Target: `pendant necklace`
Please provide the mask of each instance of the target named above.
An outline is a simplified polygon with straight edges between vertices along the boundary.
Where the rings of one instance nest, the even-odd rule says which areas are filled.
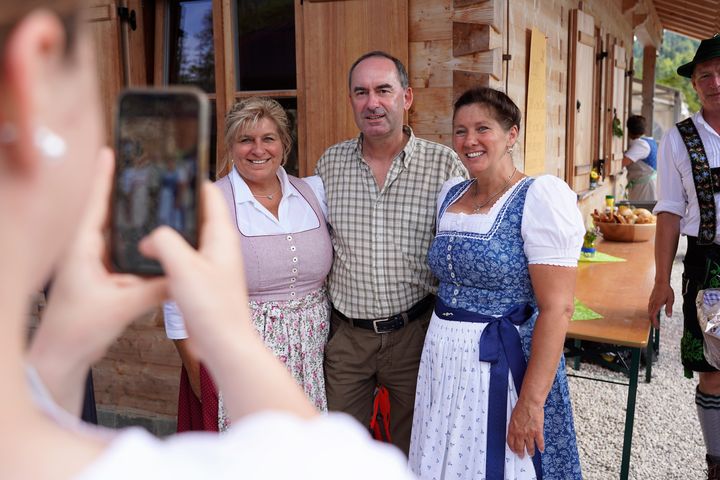
[[[511,180],[514,176],[517,171],[517,167],[516,166],[511,174],[506,180],[502,187],[496,193],[489,197],[483,202],[475,205],[473,209],[473,214],[479,213],[480,210],[487,205],[492,201],[498,197],[501,193],[505,191],[507,187]],[[477,178],[476,180],[475,186],[476,194],[477,196]]]
[[[273,200],[273,196],[280,192],[281,190],[282,189],[278,189],[278,190],[270,194],[265,195],[253,194],[254,197],[259,198],[266,198],[269,200]]]

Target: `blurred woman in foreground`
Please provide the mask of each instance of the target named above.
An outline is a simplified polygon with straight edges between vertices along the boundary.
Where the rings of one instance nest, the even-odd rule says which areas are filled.
[[[379,469],[392,478],[408,478],[401,455],[371,442],[363,427],[340,415],[319,416],[283,366],[267,350],[250,323],[238,241],[220,193],[210,185],[203,186],[204,217],[199,251],[192,250],[175,232],[164,226],[142,242],[141,252],[162,262],[166,278],[145,279],[106,272],[102,262],[104,248],[102,229],[107,211],[113,161],[107,152],[100,154],[103,130],[91,44],[80,23],[77,0],[4,0],[0,9],[0,265],[0,320],[4,332],[0,339],[0,372],[5,386],[0,417],[0,478],[224,478],[244,476],[251,478],[365,478]],[[79,412],[83,383],[90,364],[100,359],[109,345],[133,318],[170,296],[176,299],[183,311],[195,354],[214,371],[234,425],[226,436],[186,435],[160,441],[139,428],[114,432],[82,425],[66,412]],[[56,281],[42,322],[29,352],[24,352],[27,301],[54,271]]]

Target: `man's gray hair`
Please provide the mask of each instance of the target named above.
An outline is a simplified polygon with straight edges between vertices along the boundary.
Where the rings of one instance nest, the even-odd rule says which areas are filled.
[[[351,84],[353,71],[357,66],[361,62],[368,58],[377,57],[385,58],[393,62],[397,70],[398,78],[403,89],[407,89],[409,86],[409,78],[407,70],[401,61],[397,58],[383,51],[377,50],[363,54],[355,61],[350,68],[348,76],[348,84],[349,88],[353,88]]]

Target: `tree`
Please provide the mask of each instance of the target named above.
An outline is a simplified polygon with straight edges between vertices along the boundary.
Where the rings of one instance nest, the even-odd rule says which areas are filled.
[[[656,83],[676,89],[682,92],[689,109],[693,113],[699,111],[700,105],[697,95],[692,86],[690,80],[680,76],[676,73],[677,67],[691,61],[700,42],[665,29],[663,37],[663,43],[656,61]],[[633,48],[635,78],[642,78],[642,65],[643,47],[636,41]]]

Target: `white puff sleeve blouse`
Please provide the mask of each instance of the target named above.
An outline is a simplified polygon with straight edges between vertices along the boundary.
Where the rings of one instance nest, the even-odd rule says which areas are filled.
[[[577,196],[563,180],[551,175],[543,175],[536,178],[528,189],[521,226],[521,233],[524,243],[524,250],[529,264],[541,264],[572,267],[576,267],[585,231],[583,219],[577,205]],[[501,207],[520,184],[519,181],[499,198],[488,213],[472,214],[446,212],[438,222],[438,231],[449,230],[488,233],[496,219]],[[449,190],[464,179],[459,177],[448,180],[443,186],[438,199],[438,212]]]

